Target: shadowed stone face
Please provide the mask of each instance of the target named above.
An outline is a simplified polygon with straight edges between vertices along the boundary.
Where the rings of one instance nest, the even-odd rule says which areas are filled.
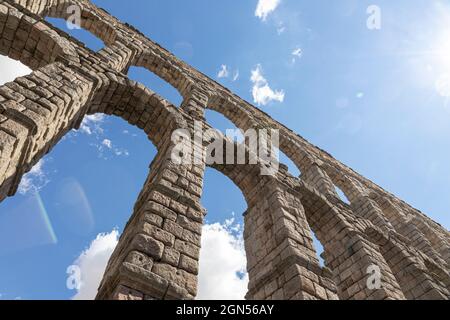
[[[99,113],[114,114],[143,130],[158,150],[145,185],[138,198],[131,218],[109,263],[97,295],[98,299],[140,300],[145,299],[194,299],[197,292],[198,265],[203,221],[206,213],[200,203],[205,166],[212,166],[230,178],[242,191],[248,204],[244,234],[249,276],[248,299],[450,299],[450,235],[448,231],[415,209],[352,170],[204,75],[178,59],[130,26],[122,23],[86,0],[5,0],[0,3],[0,54],[20,61],[34,71],[30,74],[0,87],[0,201],[15,194],[21,178],[69,131],[79,127],[85,115]],[[271,129],[279,133],[279,149],[295,163],[302,173],[300,178],[291,176],[283,164],[274,175],[261,175],[261,161],[206,163],[204,155],[207,149],[204,141],[196,142],[195,124],[199,122],[207,129],[211,129],[203,117],[206,107],[221,113],[243,131]],[[154,73],[178,90],[183,99],[180,109],[144,86],[128,79],[125,74],[130,66],[143,67]],[[46,22],[45,16],[79,21],[80,26],[100,38],[106,46],[95,53]],[[191,163],[176,164],[171,157],[175,144],[172,133],[183,129],[195,142],[188,144],[197,158]],[[324,268],[320,264],[314,248],[312,230],[324,247]],[[243,151],[246,159],[256,156],[248,145]],[[336,191],[338,187],[349,201],[343,202]]]

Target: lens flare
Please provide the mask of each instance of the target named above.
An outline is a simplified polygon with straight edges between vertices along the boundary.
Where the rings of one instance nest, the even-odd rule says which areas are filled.
[[[40,196],[39,192],[36,192],[35,195],[38,205],[40,214],[51,240],[52,245],[53,244],[57,244],[58,240],[53,227],[47,211],[41,196]]]
[[[24,196],[19,196],[5,200],[2,204],[0,211],[0,243],[3,243],[0,247],[0,256],[9,254],[36,247],[57,244],[58,240],[52,223],[41,195],[37,191]]]

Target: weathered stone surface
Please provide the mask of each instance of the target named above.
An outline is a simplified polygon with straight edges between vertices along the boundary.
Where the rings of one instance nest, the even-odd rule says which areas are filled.
[[[137,234],[134,238],[131,247],[136,250],[140,252],[142,252],[156,259],[160,259],[162,257],[163,249],[164,251],[164,246],[162,242],[158,241],[151,237],[143,234]]]
[[[177,129],[187,130],[193,138],[199,135],[193,129],[197,120],[206,128],[210,128],[203,117],[207,107],[224,115],[243,131],[262,128],[280,130],[280,148],[302,171],[301,177],[292,177],[284,165],[272,176],[261,176],[261,161],[218,165],[210,165],[231,179],[242,191],[247,202],[244,236],[249,278],[248,299],[450,299],[450,236],[447,230],[420,212],[355,172],[203,74],[186,64],[130,26],[121,22],[86,0],[75,0],[82,13],[82,26],[105,43],[105,49],[94,53],[72,38],[68,38],[45,21],[46,16],[67,18],[66,0],[4,0],[0,5],[0,54],[19,60],[34,71],[30,74],[0,87],[0,201],[15,193],[22,177],[70,130],[79,128],[84,117],[89,114],[100,113],[118,116],[144,131],[158,150],[148,177],[135,205],[134,212],[107,267],[97,298],[128,300],[157,299],[192,299],[196,296],[202,228],[206,211],[200,205],[206,161],[203,157],[206,149],[202,142],[194,144],[203,150],[199,153],[192,152],[197,163],[180,165],[172,161],[172,132]],[[184,100],[178,108],[143,85],[129,80],[125,74],[129,66],[143,67],[154,73],[178,90]],[[321,266],[312,242],[311,229],[323,244],[325,268]],[[369,287],[374,266],[381,272],[381,287]],[[343,202],[336,193],[336,186],[343,191],[349,203]],[[245,149],[248,160],[252,150]]]
[[[185,270],[190,273],[197,275],[198,273],[198,268],[199,268],[197,260],[191,258],[185,255],[181,255],[180,262],[180,268]]]

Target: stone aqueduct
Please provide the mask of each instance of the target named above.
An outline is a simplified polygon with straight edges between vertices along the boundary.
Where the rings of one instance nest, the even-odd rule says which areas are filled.
[[[209,78],[186,64],[127,24],[122,23],[86,0],[1,0],[0,5],[0,53],[25,64],[34,72],[0,87],[0,200],[15,194],[22,176],[68,132],[78,127],[85,115],[99,113],[118,116],[143,130],[158,150],[147,179],[135,205],[133,213],[110,260],[98,293],[97,299],[191,299],[196,296],[199,254],[202,224],[206,213],[200,203],[205,165],[179,165],[172,162],[170,155],[173,145],[170,134],[176,129],[182,128],[193,132],[194,120],[205,121],[204,114],[206,107],[219,112],[241,129],[274,128],[280,130],[280,148],[302,171],[301,177],[291,176],[284,165],[275,176],[261,176],[259,165],[214,165],[216,169],[231,179],[242,190],[248,206],[245,216],[245,246],[248,260],[249,284],[248,299],[450,299],[450,232],[420,212],[347,167]],[[105,47],[98,52],[93,52],[81,43],[46,22],[45,17],[68,18],[68,7],[74,3],[81,8],[83,28],[103,40]],[[179,109],[141,84],[128,79],[126,74],[130,66],[143,67],[154,73],[176,88],[184,99]],[[379,266],[382,277],[381,288],[372,290],[367,287],[367,268],[371,265]],[[325,268],[321,266],[314,248],[311,229],[323,245]],[[345,204],[337,195],[335,185],[343,191],[352,204]]]

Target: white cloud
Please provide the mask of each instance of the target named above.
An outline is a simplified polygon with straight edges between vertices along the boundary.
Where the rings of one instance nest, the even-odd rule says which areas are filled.
[[[198,295],[197,299],[202,300],[243,300],[247,291],[248,281],[248,275],[246,272],[246,257],[242,235],[242,229],[240,225],[235,223],[234,218],[225,221],[223,224],[218,223],[205,225],[203,229],[202,242],[202,246],[200,255],[199,284]]]
[[[95,147],[98,151],[98,156],[106,160],[109,158],[106,157],[107,151],[109,154],[113,154],[117,156],[129,156],[128,150],[114,146],[113,142],[109,139],[105,137],[105,131],[103,127],[105,123],[106,117],[104,114],[99,113],[97,114],[89,115],[85,116],[82,122],[78,131],[72,131],[68,136],[68,138],[73,138],[79,133],[92,137],[93,141],[89,143],[90,146]],[[122,133],[125,134],[130,134],[129,130],[123,130]],[[134,133],[132,136],[136,136]]]
[[[264,77],[262,73],[262,67],[258,64],[255,69],[251,71],[251,81],[253,84],[252,92],[253,96],[253,101],[258,105],[266,105],[273,101],[283,102],[284,100],[285,94],[283,90],[275,91],[272,89],[270,87],[267,80]]]
[[[107,139],[104,139],[102,143],[102,145],[106,146],[108,149],[112,149],[112,144],[111,140]]]
[[[229,75],[229,71],[227,66],[225,65],[221,65],[221,68],[218,73],[217,77],[220,78],[227,78]]]
[[[221,65],[221,67],[217,75],[217,76],[219,79],[226,78],[230,78],[231,75],[231,80],[234,82],[238,80],[240,75],[239,69],[237,69],[233,72],[231,72],[230,68],[226,65]]]
[[[291,54],[292,54],[293,58],[292,59],[292,63],[294,63],[303,56],[303,50],[299,47],[295,49],[294,49]]]
[[[30,171],[23,176],[18,188],[18,192],[23,195],[25,195],[31,192],[37,192],[46,186],[50,181],[47,175],[43,169],[45,160],[41,159]]]
[[[99,157],[105,159],[103,160],[108,160],[108,154],[113,154],[117,156],[125,156],[125,157],[129,156],[129,154],[128,150],[122,148],[116,147],[110,139],[105,138],[101,141],[100,141],[93,143],[89,144],[94,147],[98,150],[98,155]]]
[[[102,134],[104,130],[103,131],[102,125],[106,116],[103,114],[98,113],[98,114],[89,115],[85,116],[81,124],[79,131],[88,135],[97,134]]]
[[[118,242],[119,237],[119,233],[116,229],[111,232],[99,234],[91,243],[89,247],[81,253],[79,257],[75,260],[74,265],[79,267],[81,278],[80,288],[77,293],[73,298],[75,300],[93,300],[97,293],[98,288],[110,257],[114,250]]]
[[[233,75],[233,79],[232,80],[233,82],[238,80],[240,75],[240,74],[239,70],[236,70]]]
[[[14,60],[0,54],[0,71],[1,69],[0,78],[0,85],[2,85],[13,80],[18,77],[23,76],[30,74],[33,71],[18,61]]]
[[[281,1],[282,0],[259,0],[257,6],[255,13],[255,16],[259,18],[264,21],[266,20],[269,14],[276,10]]]

